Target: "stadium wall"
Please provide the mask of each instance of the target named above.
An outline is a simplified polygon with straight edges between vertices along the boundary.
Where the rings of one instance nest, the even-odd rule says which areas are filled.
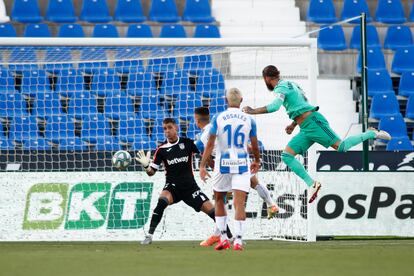
[[[150,215],[164,184],[164,176],[160,173],[150,179],[141,172],[97,172],[55,173],[3,173],[0,182],[0,241],[135,241],[143,239],[149,224]],[[305,188],[296,195],[291,195],[279,185],[289,181],[289,174],[280,174],[277,179],[278,183],[267,183],[282,210],[278,217],[272,220],[267,220],[265,206],[255,192],[250,193],[246,208],[248,220],[246,239],[268,239],[279,233],[274,229],[303,227],[307,218],[304,213],[314,214],[312,224],[318,236],[344,235],[349,236],[358,235],[381,236],[385,235],[414,237],[414,189],[410,173],[318,173],[318,177],[326,184],[318,201],[310,207],[315,209],[303,213]],[[167,208],[164,219],[156,231],[155,240],[199,240],[211,234],[213,230],[213,223],[204,213],[195,213],[182,202]],[[212,195],[211,184],[203,185],[197,174],[195,178],[207,195]],[[266,178],[266,174],[275,172],[261,172],[260,177]],[[231,201],[229,201],[230,215],[232,217]]]

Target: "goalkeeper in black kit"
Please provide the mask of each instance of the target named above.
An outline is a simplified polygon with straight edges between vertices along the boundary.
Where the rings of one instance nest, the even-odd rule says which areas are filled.
[[[149,176],[154,175],[163,163],[166,173],[166,183],[159,197],[158,202],[153,212],[148,233],[141,244],[146,245],[152,243],[153,235],[162,218],[165,209],[170,205],[183,201],[197,212],[202,211],[208,215],[211,219],[215,220],[215,213],[214,206],[209,199],[201,190],[198,186],[194,178],[192,167],[192,157],[194,153],[200,153],[193,140],[187,138],[178,136],[178,126],[173,118],[165,118],[163,121],[163,129],[166,137],[166,141],[158,147],[155,153],[153,163],[150,159],[150,152],[145,153],[141,149],[137,154],[136,160],[142,165]],[[226,230],[230,239],[232,235],[229,230]]]

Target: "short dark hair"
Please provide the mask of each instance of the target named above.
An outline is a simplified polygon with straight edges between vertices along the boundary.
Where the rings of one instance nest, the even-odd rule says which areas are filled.
[[[263,77],[279,78],[280,76],[280,71],[273,65],[269,65],[265,67],[262,72]]]
[[[210,115],[209,108],[207,107],[202,106],[200,107],[195,108],[194,113],[198,115],[204,116],[208,116]]]
[[[174,118],[166,117],[168,118],[164,118],[163,120],[163,124],[167,124],[171,123],[175,125],[176,125],[176,122]]]

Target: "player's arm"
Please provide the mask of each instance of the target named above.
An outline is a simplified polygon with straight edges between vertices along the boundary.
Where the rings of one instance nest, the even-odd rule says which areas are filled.
[[[137,156],[135,158],[143,167],[148,176],[153,176],[156,172],[158,170],[159,166],[161,163],[158,152],[158,149],[157,152],[155,154],[154,162],[151,162],[150,156],[151,154],[151,152],[149,151],[145,154],[143,150],[141,150],[137,152]],[[158,165],[157,163],[158,161]]]
[[[251,165],[251,172],[256,174],[260,167],[260,155],[258,142],[257,135],[257,130],[255,121],[252,118],[251,122],[252,124],[250,133],[251,149],[252,153],[254,157],[254,160]]]
[[[285,128],[286,133],[289,135],[292,133],[297,125],[298,124],[294,121],[292,121],[292,123]]]
[[[197,140],[193,142],[201,155],[204,151],[205,149],[205,144],[208,142],[208,137],[207,138],[207,139],[203,139],[203,136],[207,136],[209,135],[204,135],[204,134]],[[207,163],[210,168],[214,168],[214,161],[211,155],[208,158],[208,159]]]
[[[201,162],[200,167],[200,176],[203,181],[204,181],[208,178],[206,177],[210,177],[206,169],[206,167],[209,161],[210,158],[211,160],[211,155],[214,148],[214,144],[216,139],[216,135],[211,133],[203,153]]]
[[[245,113],[253,115],[261,114],[272,113],[278,111],[283,104],[283,103],[285,99],[285,95],[281,93],[276,93],[277,97],[269,104],[267,106],[256,108],[255,109],[248,106],[244,107],[242,109]]]

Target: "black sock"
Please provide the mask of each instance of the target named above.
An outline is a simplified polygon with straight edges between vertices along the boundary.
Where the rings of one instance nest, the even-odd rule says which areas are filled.
[[[168,199],[164,197],[160,197],[162,198],[159,198],[157,205],[154,210],[153,213],[150,224],[149,233],[149,234],[153,234],[154,233],[156,228],[161,220],[163,213],[165,209],[169,204]]]
[[[211,212],[207,214],[209,217],[213,219],[214,222],[215,220],[215,209],[212,209],[212,211],[209,211]],[[230,237],[230,240],[233,236],[227,224],[227,235],[229,239]]]

